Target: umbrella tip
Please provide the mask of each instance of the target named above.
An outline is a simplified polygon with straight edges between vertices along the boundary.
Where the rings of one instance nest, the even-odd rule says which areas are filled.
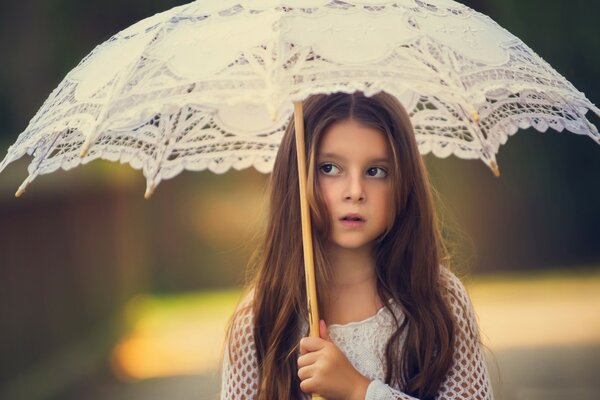
[[[500,176],[500,172],[497,164],[496,161],[492,160],[489,165],[495,177],[499,177]]]
[[[82,158],[86,156],[89,150],[91,143],[91,136],[88,136],[82,146],[80,152],[80,158]]]
[[[23,183],[18,189],[15,194],[15,197],[18,198],[26,191],[27,184],[25,183]]]
[[[477,112],[473,112],[471,116],[472,121],[476,123],[480,121],[480,117],[478,113]]]
[[[153,194],[156,188],[156,184],[152,183],[154,184],[150,184],[147,188],[144,195],[145,199],[149,199]]]

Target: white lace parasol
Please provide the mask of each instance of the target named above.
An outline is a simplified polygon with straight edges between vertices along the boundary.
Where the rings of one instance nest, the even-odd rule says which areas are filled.
[[[34,156],[19,195],[36,176],[60,169],[69,169],[99,158],[127,163],[145,173],[149,195],[161,180],[173,177],[185,169],[223,172],[252,166],[264,173],[271,169],[282,133],[293,112],[293,103],[316,93],[363,91],[367,96],[383,90],[398,97],[410,113],[421,152],[446,157],[452,154],[465,159],[481,159],[498,174],[495,157],[500,145],[520,128],[567,130],[589,136],[600,144],[599,132],[584,116],[589,109],[600,115],[600,110],[532,50],[486,16],[451,0],[253,0],[200,0],[150,17],[119,33],[92,51],[54,90],[0,164],[0,170],[26,153]]]

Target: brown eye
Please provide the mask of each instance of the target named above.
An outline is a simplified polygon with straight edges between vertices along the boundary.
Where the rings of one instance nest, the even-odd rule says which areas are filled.
[[[321,172],[325,174],[326,175],[336,175],[340,173],[339,168],[332,164],[328,163],[324,164],[323,163],[320,167]]]
[[[388,175],[386,170],[380,167],[372,167],[367,170],[367,175],[371,177],[378,178],[384,178]]]

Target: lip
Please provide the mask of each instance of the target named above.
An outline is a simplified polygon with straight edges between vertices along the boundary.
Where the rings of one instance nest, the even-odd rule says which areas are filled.
[[[342,225],[343,226],[347,228],[359,228],[363,227],[366,222],[366,219],[361,215],[357,213],[350,213],[343,216],[342,217],[338,219]],[[354,219],[359,219],[357,220],[352,220]]]

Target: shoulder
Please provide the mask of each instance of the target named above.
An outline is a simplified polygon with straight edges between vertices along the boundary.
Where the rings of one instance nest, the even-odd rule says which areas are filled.
[[[252,307],[254,299],[254,288],[251,288],[243,295],[236,309],[236,312],[241,311],[248,308],[252,309]]]
[[[237,329],[252,325],[253,321],[253,313],[254,289],[250,289],[247,293],[243,295],[234,312],[232,316],[231,324],[232,328],[237,327]]]
[[[472,303],[467,290],[461,280],[451,271],[442,265],[440,268],[440,282],[442,290],[446,297],[451,312],[452,312],[459,330],[468,335],[479,337],[476,319]]]
[[[442,280],[445,284],[448,301],[455,323],[454,348],[452,358],[452,364],[439,390],[437,398],[452,399],[470,399],[489,400],[493,399],[493,393],[482,348],[481,338],[472,305],[469,296],[465,287],[458,277],[442,265],[441,270]]]
[[[253,304],[254,291],[252,289],[244,295],[235,310],[230,320],[228,332],[228,338],[229,344],[234,351],[238,350],[245,347],[252,346],[254,341],[253,336],[254,319]]]
[[[252,303],[253,298],[252,291],[243,297],[233,314],[228,329],[228,333],[223,357],[221,387],[221,399],[253,399],[257,398],[258,390],[259,368],[253,334],[254,327]]]
[[[461,280],[451,271],[445,266],[441,265],[440,268],[440,283],[443,291],[449,298],[451,305],[456,304],[464,305],[470,302],[467,290]]]

